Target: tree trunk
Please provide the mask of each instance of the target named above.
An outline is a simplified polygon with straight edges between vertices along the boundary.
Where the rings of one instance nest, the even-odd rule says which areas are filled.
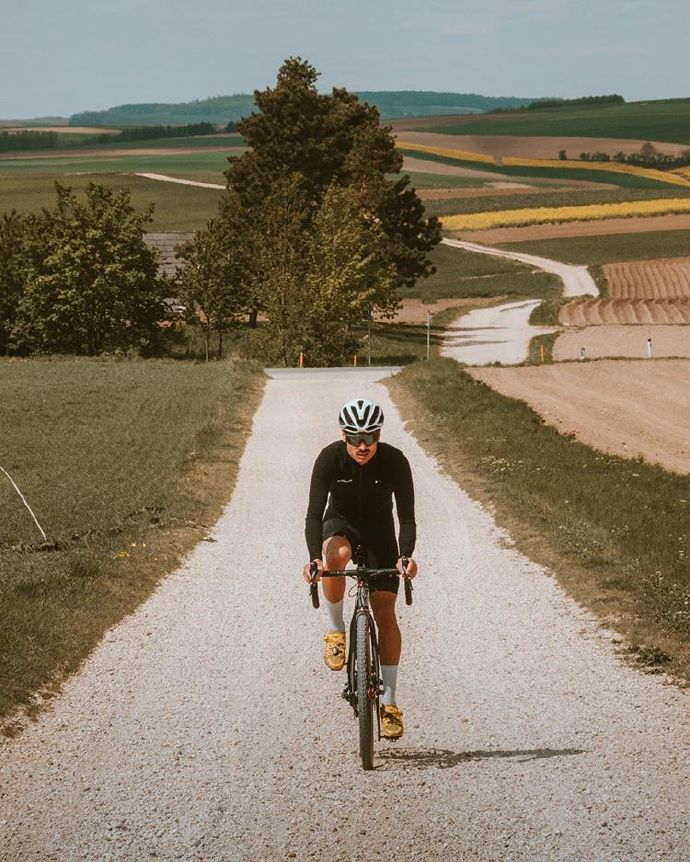
[[[222,359],[223,353],[223,330],[218,330],[218,339],[217,358],[218,360]]]
[[[256,328],[257,324],[258,316],[258,309],[252,308],[249,313],[248,323],[251,328]]]

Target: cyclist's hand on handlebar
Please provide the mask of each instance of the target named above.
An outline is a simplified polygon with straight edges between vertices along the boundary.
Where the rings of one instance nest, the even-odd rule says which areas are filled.
[[[303,577],[308,584],[317,583],[320,579],[324,568],[322,560],[318,559],[304,565],[303,571]],[[312,564],[315,564],[316,568],[316,573],[315,577],[312,577]]]
[[[402,576],[412,579],[417,575],[418,571],[417,563],[411,558],[407,558],[407,567],[403,568],[403,556],[397,560],[396,567]]]

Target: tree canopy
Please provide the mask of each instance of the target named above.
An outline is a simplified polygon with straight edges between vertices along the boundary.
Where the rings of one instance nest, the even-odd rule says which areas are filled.
[[[162,300],[164,288],[158,277],[156,254],[143,241],[144,226],[151,220],[151,208],[138,214],[130,204],[130,193],[126,190],[116,191],[95,183],[87,185],[85,203],[80,202],[68,188],[56,183],[57,206],[20,218],[15,214],[4,218],[0,230],[0,308],[3,312],[0,351],[20,354],[53,352],[93,355],[116,349],[133,349],[144,354],[155,351],[160,335],[160,321],[166,316]],[[7,249],[13,238],[16,242],[13,256]]]
[[[329,95],[317,92],[318,72],[299,57],[286,60],[279,70],[275,87],[255,92],[256,111],[237,125],[250,149],[238,158],[230,159],[227,174],[228,190],[219,215],[225,223],[255,314],[264,311],[280,359],[288,365],[302,348],[316,365],[337,362],[353,344],[353,327],[365,321],[373,311],[389,311],[397,305],[396,289],[413,283],[433,270],[427,254],[441,238],[440,224],[435,218],[425,219],[423,207],[407,176],[398,176],[403,164],[389,128],[381,127],[377,108],[363,103],[345,89],[335,87]]]

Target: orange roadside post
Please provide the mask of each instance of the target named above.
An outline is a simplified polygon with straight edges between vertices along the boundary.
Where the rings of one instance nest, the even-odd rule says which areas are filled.
[[[541,345],[540,346],[540,361],[543,363],[545,359],[545,349],[543,344]]]
[[[356,353],[353,357],[353,366],[356,367],[357,367],[357,357]]]
[[[299,358],[299,367],[302,368],[304,367],[304,353],[300,351]]]

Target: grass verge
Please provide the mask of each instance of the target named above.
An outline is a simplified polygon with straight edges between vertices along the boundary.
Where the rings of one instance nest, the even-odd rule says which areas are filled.
[[[505,397],[474,379],[452,360],[440,359],[414,364],[388,382],[389,389],[419,440],[472,497],[495,507],[497,521],[508,530],[528,557],[549,567],[566,589],[578,600],[627,637],[637,656],[647,656],[654,667],[690,678],[690,555],[687,548],[690,479],[639,461],[623,459],[599,452],[548,426],[523,402]]]
[[[524,264],[504,258],[475,253],[458,248],[440,244],[432,250],[430,257],[437,271],[427,278],[419,281],[412,289],[403,288],[398,292],[401,298],[418,298],[427,301],[443,298],[465,298],[507,296],[545,298],[559,293],[562,289],[562,282],[554,275],[538,271]]]
[[[110,360],[34,359],[0,361],[0,391],[4,408],[0,417],[1,462],[18,483],[47,533],[51,544],[42,548],[39,533],[7,480],[0,483],[0,505],[4,514],[0,531],[0,602],[3,624],[0,630],[0,715],[6,718],[5,733],[15,732],[20,725],[9,718],[19,706],[32,712],[43,702],[39,690],[49,695],[66,675],[76,670],[108,628],[132,611],[202,538],[219,515],[233,487],[244,442],[263,387],[259,366],[229,361],[205,365],[168,360],[135,362]]]
[[[618,261],[643,260],[687,256],[690,248],[690,230],[685,230],[619,234],[604,234],[600,235],[524,241],[515,243],[499,243],[501,248],[539,255],[568,263],[589,265],[592,272],[592,266]]]

